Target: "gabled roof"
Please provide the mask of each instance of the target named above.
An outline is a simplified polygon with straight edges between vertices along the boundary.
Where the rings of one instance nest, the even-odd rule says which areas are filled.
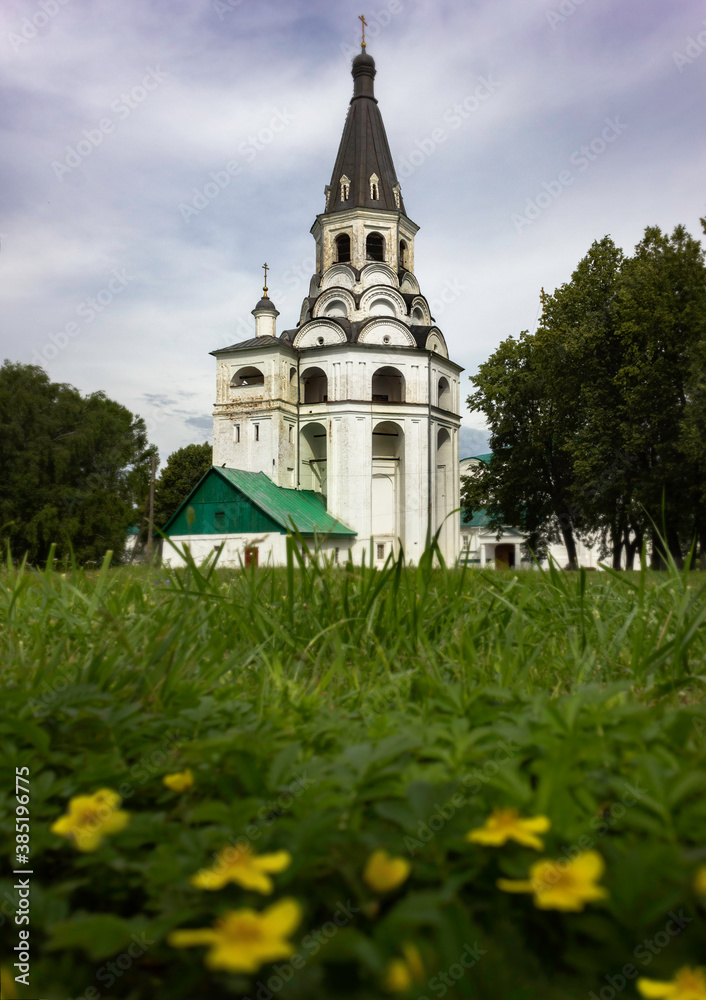
[[[312,491],[290,489],[277,486],[265,473],[226,468],[212,467],[205,474],[169,520],[163,529],[165,533],[180,514],[188,505],[208,476],[218,476],[236,490],[286,532],[292,531],[292,525],[303,535],[317,534],[355,537],[357,533],[343,524],[327,512],[324,497]]]
[[[470,518],[462,510],[461,519],[461,524],[464,526],[477,528],[486,527],[490,524],[490,519],[485,509],[481,509],[473,512]]]
[[[378,209],[406,214],[401,194],[398,208],[393,191],[398,182],[382,118],[374,93],[375,61],[364,51],[353,60],[354,95],[351,100],[331,180],[329,204],[326,209],[327,213],[358,208]],[[379,185],[379,198],[373,201],[370,196],[370,177],[377,174]],[[349,196],[346,201],[341,201],[341,181],[345,176],[350,184]]]

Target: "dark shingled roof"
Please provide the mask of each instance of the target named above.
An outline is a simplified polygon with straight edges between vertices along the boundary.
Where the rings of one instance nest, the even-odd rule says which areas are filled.
[[[243,350],[258,347],[267,347],[272,346],[285,347],[289,346],[276,337],[268,336],[261,336],[252,338],[221,349],[210,352],[211,355],[238,350]]]
[[[353,60],[354,94],[351,101],[331,181],[330,204],[325,211],[333,212],[362,207],[370,209],[397,211],[393,189],[398,182],[383,122],[374,93],[375,62],[370,55],[362,53]],[[379,177],[379,200],[373,201],[370,197],[370,176],[374,173]],[[340,199],[341,179],[345,174],[351,182],[349,198],[344,202]],[[406,214],[403,201],[400,195],[400,211]]]

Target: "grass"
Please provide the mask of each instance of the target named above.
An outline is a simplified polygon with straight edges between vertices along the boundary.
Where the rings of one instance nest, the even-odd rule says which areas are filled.
[[[4,970],[4,997],[117,997],[179,1000],[207,994],[211,997],[352,998],[385,997],[389,962],[404,961],[403,942],[418,948],[424,970],[402,995],[504,998],[589,996],[628,962],[640,973],[669,980],[682,965],[699,964],[698,934],[691,924],[642,967],[634,949],[663,929],[674,906],[702,918],[704,900],[694,888],[698,867],[706,862],[704,661],[706,589],[700,575],[670,567],[667,573],[484,572],[434,566],[431,551],[414,569],[391,561],[383,569],[302,562],[292,545],[288,567],[243,570],[111,568],[36,571],[9,563],[0,577],[0,647],[4,693],[0,729],[11,763],[32,768],[33,986],[28,992]],[[609,899],[575,914],[537,909],[530,898],[499,892],[496,877],[524,878],[539,854],[518,844],[492,849],[469,844],[464,835],[499,806],[551,818],[545,856],[559,858],[597,849],[605,861]],[[302,922],[291,938],[302,967],[275,961],[252,973],[207,968],[203,949],[176,950],[168,941],[174,928],[206,927],[226,910],[263,907],[285,896],[302,906]],[[217,893],[194,889],[188,878],[239,836],[259,852],[287,849],[293,857],[270,899],[232,883]],[[94,852],[81,852],[49,829],[72,797],[102,788],[119,790],[131,822]],[[360,877],[370,853],[380,847],[411,862],[410,878],[389,893],[376,892]],[[0,807],[0,830],[14,836],[14,776],[4,768]],[[163,776],[189,767],[195,775],[194,787],[180,794],[163,787]],[[470,968],[458,964],[465,945],[483,952]],[[128,951],[133,933],[151,942],[137,958]],[[127,954],[120,976],[105,968]],[[348,904],[345,924],[331,921]],[[0,886],[12,898],[11,877]]]

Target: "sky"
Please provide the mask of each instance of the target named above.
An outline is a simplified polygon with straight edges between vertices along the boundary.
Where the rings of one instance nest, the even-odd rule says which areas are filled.
[[[464,398],[473,390],[469,378],[502,340],[536,326],[541,288],[550,292],[566,281],[594,241],[608,234],[629,254],[649,224],[670,231],[680,222],[699,239],[706,206],[706,8],[696,0],[502,0],[380,0],[368,8],[341,0],[2,0],[0,22],[0,359],[43,365],[53,381],[68,382],[87,394],[101,390],[144,418],[163,462],[175,448],[211,439],[216,362],[208,352],[254,335],[252,310],[261,295],[263,262],[268,262],[270,295],[280,312],[278,332],[295,326],[314,266],[314,243],[309,231],[324,202],[352,90],[349,62],[359,49],[361,12],[368,20],[368,52],[377,60],[376,90],[407,210],[421,228],[415,242],[415,272],[456,362],[464,366]],[[461,453],[487,450],[483,418],[465,409]]]

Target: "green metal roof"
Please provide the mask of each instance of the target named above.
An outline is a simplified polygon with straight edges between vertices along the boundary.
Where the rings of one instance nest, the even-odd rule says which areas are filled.
[[[473,513],[469,520],[462,511],[461,518],[461,525],[464,527],[477,528],[486,528],[490,526],[490,518],[485,509],[480,509]],[[513,537],[524,538],[526,536],[516,528],[505,525],[502,526],[502,537]]]
[[[466,514],[462,512],[461,523],[464,526],[477,528],[481,527],[485,527],[489,525],[490,519],[484,508],[474,512],[469,520]]]
[[[493,452],[487,454],[472,456],[468,456],[464,459],[461,459],[461,461],[466,461],[471,458],[481,462],[485,464],[489,464],[493,456]]]
[[[318,534],[344,536],[356,536],[356,532],[346,526],[327,512],[323,496],[315,492],[279,487],[263,472],[255,473],[237,469],[212,467],[205,475],[168,521],[164,528],[165,533],[170,534],[169,529],[201,488],[207,478],[217,476],[245,498],[285,532],[291,531],[293,526],[303,535]],[[200,533],[197,529],[193,534]]]

